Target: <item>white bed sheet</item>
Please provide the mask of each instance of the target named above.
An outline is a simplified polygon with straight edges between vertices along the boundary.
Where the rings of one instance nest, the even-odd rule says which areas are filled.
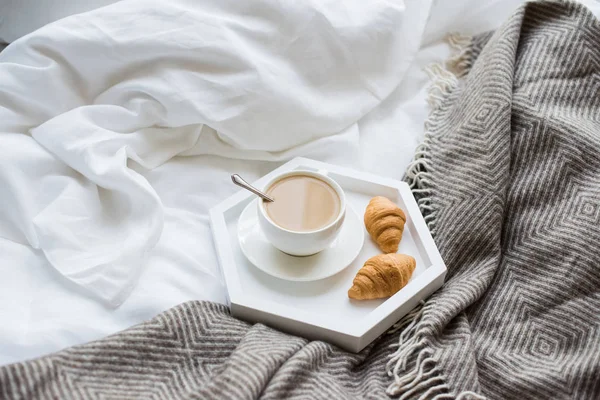
[[[355,123],[375,107],[398,85],[419,46],[409,35],[421,36],[429,9],[429,1],[348,0],[342,14],[333,1],[304,0],[283,2],[222,0],[157,2],[152,0],[131,0],[60,20],[12,43],[0,55],[0,193],[4,207],[0,208],[0,237],[41,249],[55,270],[109,304],[120,305],[130,293],[149,254],[161,237],[165,214],[160,196],[143,174],[178,156],[213,155],[237,159],[275,161],[318,150],[322,154],[346,153],[357,146]]]
[[[410,36],[421,37],[431,3],[417,0],[363,2],[359,0],[347,1],[341,14],[333,2],[307,0],[300,2],[209,0],[202,3],[186,0],[165,3],[148,0],[130,0],[56,22],[18,40],[0,54],[0,190],[0,260],[0,364],[28,358],[116,332],[185,300],[200,299],[225,302],[225,291],[220,280],[207,217],[209,208],[236,191],[228,176],[235,171],[252,180],[297,154],[333,162],[351,163],[358,160],[359,132],[356,122],[398,86],[419,46]]]
[[[165,209],[165,225],[161,237],[130,296],[119,308],[115,309],[101,303],[64,278],[50,266],[41,252],[24,245],[0,238],[0,365],[39,356],[72,345],[96,339],[118,331],[145,320],[170,307],[188,300],[207,300],[225,303],[225,290],[220,280],[207,215],[208,209],[237,190],[229,181],[231,172],[241,173],[251,181],[280,165],[282,161],[272,162],[240,160],[213,156],[176,157],[176,158],[144,174],[161,199]],[[324,161],[354,167],[397,179],[401,177],[423,135],[423,123],[429,111],[426,100],[429,78],[422,69],[431,63],[444,60],[451,52],[442,40],[447,31],[472,33],[495,28],[521,1],[490,1],[464,0],[456,2],[438,2],[432,11],[421,49],[398,88],[379,106],[337,138],[338,151],[316,146],[304,149],[302,155]]]

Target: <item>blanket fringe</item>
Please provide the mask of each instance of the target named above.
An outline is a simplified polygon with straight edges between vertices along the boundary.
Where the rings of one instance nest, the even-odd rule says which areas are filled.
[[[397,342],[390,347],[397,348],[386,364],[386,373],[394,379],[386,391],[389,396],[399,396],[399,400],[412,399],[429,399],[440,400],[444,399],[479,400],[486,398],[468,390],[455,395],[446,383],[446,378],[439,367],[433,351],[428,344],[426,333],[426,326],[422,318],[429,308],[436,306],[431,302],[426,305],[423,301],[419,306],[404,317],[389,330],[388,334],[400,333]],[[425,69],[433,82],[428,90],[428,102],[431,108],[430,116],[425,122],[425,133],[423,142],[417,147],[413,160],[408,166],[405,177],[416,199],[420,210],[431,232],[435,237],[436,210],[432,197],[433,185],[429,176],[435,167],[429,158],[432,138],[431,129],[434,111],[440,108],[445,99],[459,84],[459,78],[466,75],[472,64],[471,37],[455,33],[451,33],[445,40],[455,52],[446,62],[433,64]]]
[[[470,45],[472,41],[472,36],[463,35],[458,33],[453,33],[447,36],[447,41],[452,48],[458,52],[445,61],[445,65],[448,70],[449,71],[459,78],[464,76],[471,68],[473,59],[472,54],[472,48]]]
[[[435,236],[436,210],[432,201],[432,184],[430,178],[430,172],[436,170],[428,158],[432,138],[431,129],[433,112],[441,107],[444,100],[459,84],[459,78],[465,75],[472,65],[472,58],[471,37],[457,33],[450,33],[445,40],[456,53],[443,62],[431,64],[424,69],[429,76],[432,82],[428,90],[428,96],[427,100],[431,108],[431,112],[424,124],[425,128],[424,140],[416,149],[413,160],[407,168],[405,178],[417,200],[419,208],[433,236]]]

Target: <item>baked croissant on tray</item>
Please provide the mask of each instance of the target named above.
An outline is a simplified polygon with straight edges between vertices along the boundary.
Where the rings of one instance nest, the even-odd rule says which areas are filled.
[[[394,253],[392,254],[382,254],[371,258],[367,260],[362,268],[358,272],[353,281],[353,285],[348,291],[348,297],[354,299],[363,300],[383,298],[391,296],[397,292],[407,284],[414,271],[416,266],[416,262],[414,258],[407,255]]]
[[[403,211],[394,203],[386,197],[378,196],[371,199],[366,209],[364,217],[364,222],[367,230],[372,238],[384,253],[396,253],[403,233],[406,217]]]

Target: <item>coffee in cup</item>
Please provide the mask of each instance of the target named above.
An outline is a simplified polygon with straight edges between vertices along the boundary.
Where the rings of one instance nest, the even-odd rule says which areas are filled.
[[[313,176],[303,175],[295,175],[283,178],[276,182],[268,189],[267,194],[277,201],[264,204],[267,214],[274,223],[287,230],[299,232],[308,232],[320,229],[332,223],[340,213],[341,207],[341,201],[335,189],[323,180]]]
[[[316,254],[331,245],[338,235],[345,219],[346,205],[345,195],[341,187],[336,182],[326,175],[311,171],[290,171],[279,175],[270,180],[261,190],[276,200],[274,202],[258,201],[258,217],[261,228],[267,239],[278,249],[291,255],[302,256]]]

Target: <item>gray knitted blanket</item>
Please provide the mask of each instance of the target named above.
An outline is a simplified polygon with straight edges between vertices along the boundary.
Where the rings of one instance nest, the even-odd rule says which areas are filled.
[[[356,356],[322,342],[314,342],[283,334],[259,324],[253,326],[232,318],[224,306],[201,302],[186,303],[119,334],[31,361],[0,368],[0,399],[186,399],[190,398],[265,399],[303,398],[307,399],[380,398],[390,395],[406,399],[507,399],[593,399],[600,396],[600,24],[584,7],[569,3],[535,3],[522,6],[495,34],[479,37],[447,64],[430,70],[438,78],[431,94],[436,109],[427,124],[428,134],[406,175],[450,271],[445,285],[422,306],[403,319],[387,334]]]
[[[585,7],[571,2],[543,2],[524,5],[496,33],[476,38],[470,48],[446,66],[459,74],[473,65],[462,83],[443,74],[437,87],[438,108],[428,121],[426,139],[407,175],[449,269],[444,287],[429,299],[403,345],[432,353],[425,358],[440,371],[432,373],[428,385],[448,386],[453,392],[473,391],[492,399],[600,399],[600,23]],[[396,389],[402,392],[401,367]]]

